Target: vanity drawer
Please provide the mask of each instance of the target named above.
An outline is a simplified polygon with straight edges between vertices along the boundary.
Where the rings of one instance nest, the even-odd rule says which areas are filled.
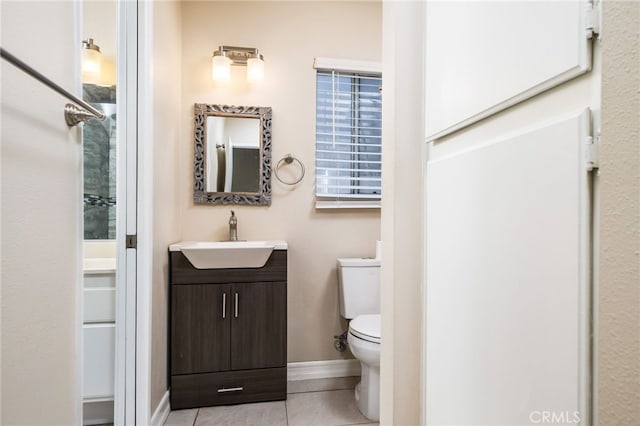
[[[114,392],[115,343],[115,324],[88,324],[83,326],[84,348],[84,379],[83,396],[85,399],[90,398],[113,398]]]
[[[286,400],[287,373],[286,367],[278,368],[236,371],[172,376],[170,397],[172,410],[206,406],[236,404],[240,403]]]
[[[84,288],[84,323],[109,322],[115,322],[115,287],[98,287],[96,288]]]
[[[84,288],[105,288],[109,287],[116,288],[116,278],[115,273],[89,273],[85,272],[84,277]]]

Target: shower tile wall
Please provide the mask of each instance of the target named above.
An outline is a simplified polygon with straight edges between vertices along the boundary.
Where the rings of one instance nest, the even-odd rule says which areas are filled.
[[[115,239],[116,167],[116,117],[115,113],[116,101],[116,86],[102,86],[90,84],[83,84],[83,98],[108,116],[103,123],[93,119],[84,124],[83,133],[84,167],[84,239]]]

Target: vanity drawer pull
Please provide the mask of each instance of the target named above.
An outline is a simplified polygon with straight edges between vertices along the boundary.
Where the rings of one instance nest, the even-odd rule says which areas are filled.
[[[222,318],[224,319],[226,316],[226,293],[223,293],[222,304]]]
[[[234,392],[243,391],[243,387],[234,387],[232,388],[222,388],[217,390],[218,393]]]

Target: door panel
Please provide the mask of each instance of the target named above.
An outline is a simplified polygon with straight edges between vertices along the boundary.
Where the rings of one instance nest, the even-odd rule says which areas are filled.
[[[101,398],[113,399],[114,395],[114,381],[113,383],[115,360],[115,323],[109,324],[85,324],[83,327],[83,342],[85,358],[84,366],[83,389],[83,395],[84,399]]]
[[[237,370],[259,368],[281,367],[286,365],[286,315],[287,311],[286,298],[286,282],[257,282],[251,283],[234,284],[232,288],[233,308],[233,319],[231,327],[231,370]]]
[[[182,285],[172,287],[172,349],[172,375],[221,371],[228,370],[230,366],[230,354],[228,346],[231,314],[230,310],[229,285]]]
[[[536,420],[536,409],[565,415],[563,423],[587,423],[589,388],[589,296],[590,292],[589,259],[589,182],[584,153],[590,118],[587,111],[569,119],[489,143],[479,143],[473,148],[427,163],[427,184],[426,351],[426,424],[456,424],[497,425],[530,424]]]
[[[78,132],[66,126],[63,114],[66,99],[4,60],[0,58],[1,224],[1,274],[2,314],[1,323],[2,395],[0,424],[80,424],[81,420],[79,407],[81,368],[78,353],[82,315],[79,305],[81,296],[81,176],[80,168],[81,146]],[[0,5],[1,46],[60,86],[77,94],[79,74],[75,67],[79,51],[79,24],[76,2],[38,2],[2,1]]]
[[[586,19],[589,1],[562,1],[434,2],[428,2],[426,9],[426,93],[425,102],[426,132],[429,140],[439,138],[585,73],[591,69],[591,33],[587,29]]]

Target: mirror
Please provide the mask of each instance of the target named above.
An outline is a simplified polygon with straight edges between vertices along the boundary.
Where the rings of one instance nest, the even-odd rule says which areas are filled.
[[[84,83],[83,88],[83,98],[108,116],[104,121],[90,120],[83,125],[83,166],[84,188],[84,240],[103,239],[115,239],[116,235],[116,85],[106,86]]]
[[[271,205],[271,107],[237,106],[206,104],[194,104],[195,124],[194,134],[195,146],[194,179],[194,203],[199,204],[215,204]]]

